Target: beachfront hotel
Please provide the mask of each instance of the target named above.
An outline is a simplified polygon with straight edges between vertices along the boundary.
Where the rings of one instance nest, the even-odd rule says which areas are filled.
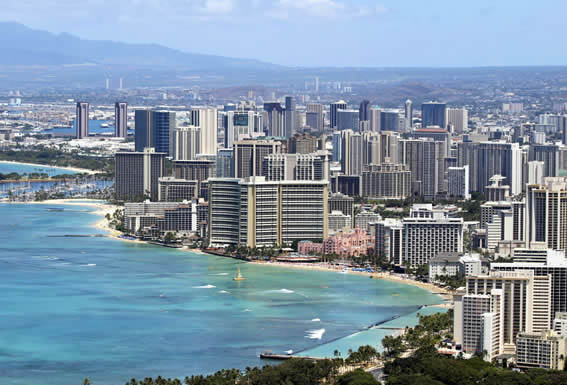
[[[289,244],[295,241],[310,239],[326,239],[328,234],[328,183],[324,181],[268,181],[263,177],[251,177],[243,180],[228,178],[214,178],[209,180],[209,205],[210,209],[209,224],[210,244],[215,245],[236,244],[249,247],[258,247]]]

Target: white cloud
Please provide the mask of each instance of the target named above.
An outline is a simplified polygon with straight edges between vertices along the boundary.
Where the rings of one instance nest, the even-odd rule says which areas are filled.
[[[360,17],[368,17],[387,12],[387,9],[382,5],[369,6],[365,5],[349,4],[336,0],[279,0],[275,6],[267,11],[267,15],[274,18],[283,19],[287,19],[305,16],[326,19],[348,19]]]

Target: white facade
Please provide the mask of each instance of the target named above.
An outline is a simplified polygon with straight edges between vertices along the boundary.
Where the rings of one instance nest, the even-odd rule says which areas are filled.
[[[449,167],[447,175],[448,184],[448,188],[447,192],[449,197],[454,197],[467,200],[470,199],[469,184],[469,167],[470,166],[466,165],[461,167]]]
[[[200,154],[216,155],[217,151],[217,139],[218,123],[217,108],[196,108],[191,110],[191,124],[200,128]]]
[[[453,127],[453,132],[459,134],[468,131],[468,110],[464,108],[447,108],[447,123]]]
[[[175,130],[174,150],[173,155],[174,160],[195,160],[197,155],[201,153],[201,138],[200,129],[195,126],[189,126],[187,127],[177,127]]]

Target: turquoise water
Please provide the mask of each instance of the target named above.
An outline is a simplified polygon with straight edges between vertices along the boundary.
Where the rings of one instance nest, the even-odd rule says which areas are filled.
[[[8,173],[15,172],[19,174],[30,173],[45,173],[50,176],[66,174],[75,174],[76,172],[69,170],[55,167],[45,166],[41,165],[35,166],[13,163],[8,163],[0,162],[0,173],[6,174]]]
[[[51,385],[79,384],[87,375],[95,385],[122,384],[133,377],[157,376],[178,377],[200,373],[209,373],[223,368],[262,365],[257,355],[267,349],[277,352],[290,350],[312,352],[331,356],[336,347],[343,349],[353,343],[377,345],[381,336],[366,332],[352,336],[371,325],[393,317],[411,315],[421,305],[441,302],[439,297],[415,287],[348,274],[307,271],[249,264],[230,259],[104,238],[62,236],[95,234],[101,231],[88,225],[99,219],[87,209],[63,205],[64,211],[48,211],[49,205],[0,205],[0,214],[4,219],[0,224],[0,310],[0,371],[2,384]],[[238,283],[232,280],[238,266],[247,280]]]

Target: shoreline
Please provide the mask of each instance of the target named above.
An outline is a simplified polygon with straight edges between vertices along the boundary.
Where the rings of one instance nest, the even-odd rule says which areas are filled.
[[[0,160],[0,163],[5,164],[23,165],[27,166],[40,167],[46,167],[59,169],[72,171],[77,173],[94,175],[100,173],[100,171],[96,171],[92,170],[73,167],[62,166],[58,166],[43,164],[31,163],[14,161],[6,160]]]
[[[364,276],[369,278],[385,280],[418,287],[427,291],[433,294],[439,295],[443,301],[443,303],[436,305],[428,305],[426,306],[444,307],[448,305],[448,302],[452,302],[453,294],[448,290],[434,285],[430,283],[421,282],[391,274],[382,272],[374,273],[355,271],[349,271],[346,273],[342,273],[343,269],[334,265],[320,264],[313,264],[274,262],[250,261],[249,263],[261,265],[276,266],[287,268],[316,271],[333,272],[344,274]]]

